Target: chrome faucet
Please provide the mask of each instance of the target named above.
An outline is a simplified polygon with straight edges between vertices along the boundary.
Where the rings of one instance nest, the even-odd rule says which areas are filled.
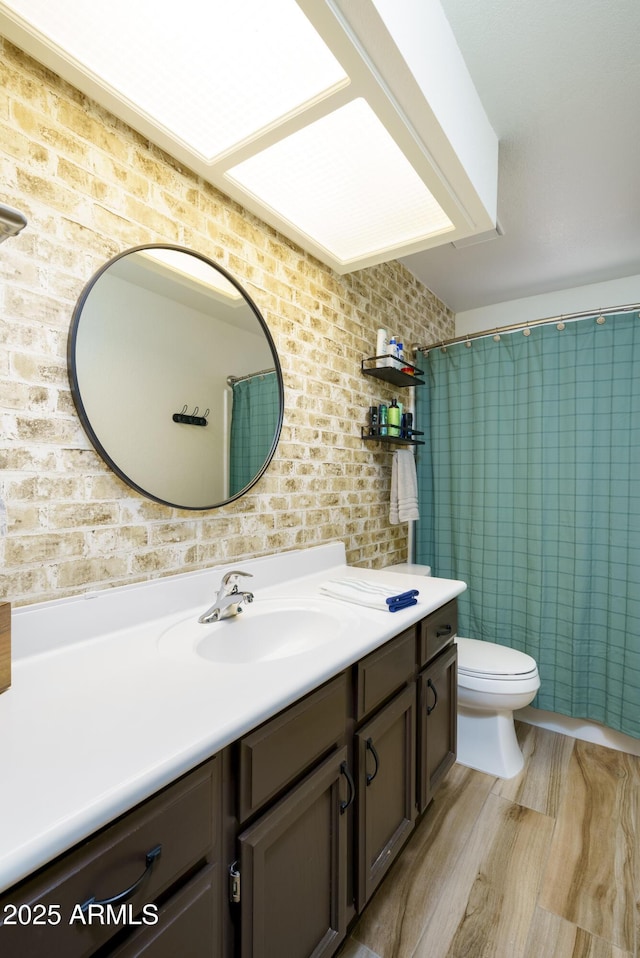
[[[241,612],[244,603],[251,603],[254,598],[253,593],[248,591],[240,591],[239,586],[240,577],[252,577],[252,574],[237,570],[226,573],[223,577],[215,603],[204,613],[199,617],[198,622],[206,624],[217,621],[223,618],[235,616]]]

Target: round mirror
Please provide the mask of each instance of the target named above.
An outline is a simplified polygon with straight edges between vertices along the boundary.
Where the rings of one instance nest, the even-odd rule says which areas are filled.
[[[275,451],[282,423],[284,394],[280,366],[271,334],[252,299],[226,271],[197,253],[176,247],[155,245],[134,248],[115,257],[94,275],[83,291],[74,312],[68,347],[69,372],[72,394],[80,419],[95,449],[122,480],[151,499],[174,507],[202,510],[220,506],[244,494],[264,472]]]

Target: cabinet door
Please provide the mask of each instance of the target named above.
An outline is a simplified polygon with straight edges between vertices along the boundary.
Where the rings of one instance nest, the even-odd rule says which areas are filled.
[[[419,711],[418,734],[419,769],[418,804],[420,813],[428,806],[442,778],[456,760],[457,738],[457,646],[453,643],[432,661],[419,677],[418,691]]]
[[[353,797],[353,781],[347,766],[347,748],[343,747],[332,755],[253,825],[239,836],[241,885],[240,910],[241,958],[324,958],[334,953],[346,930],[347,808]]]
[[[362,909],[401,849],[413,828],[416,815],[415,790],[416,725],[415,721],[416,699],[415,683],[412,682],[356,733],[358,771],[357,780],[357,831],[358,851],[357,902],[358,912]]]

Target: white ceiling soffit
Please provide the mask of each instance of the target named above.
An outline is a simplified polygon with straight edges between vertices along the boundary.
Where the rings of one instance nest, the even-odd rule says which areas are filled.
[[[207,0],[134,0],[110,0],[99,4],[82,0],[0,0],[0,32],[214,185],[341,274],[488,231],[496,226],[498,145],[438,0]]]

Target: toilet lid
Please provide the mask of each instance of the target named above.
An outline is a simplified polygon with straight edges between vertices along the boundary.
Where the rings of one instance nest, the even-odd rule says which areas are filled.
[[[480,677],[485,676],[517,676],[522,678],[537,672],[537,666],[535,660],[525,653],[515,649],[493,643],[457,636],[456,641],[458,648],[458,671],[466,674]]]

